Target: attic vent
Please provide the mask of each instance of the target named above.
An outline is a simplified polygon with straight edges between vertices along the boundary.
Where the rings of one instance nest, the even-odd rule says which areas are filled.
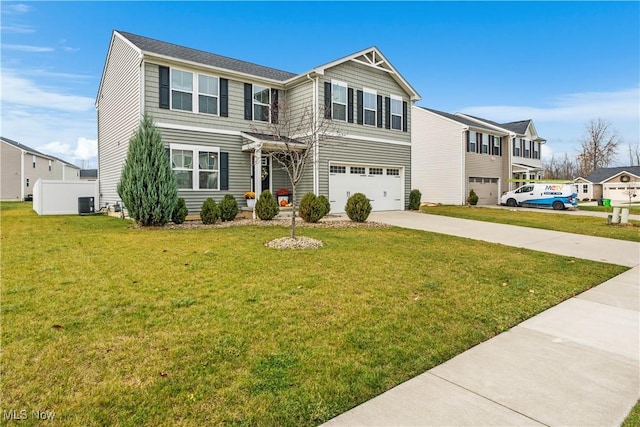
[[[625,174],[626,175],[621,175],[620,180],[621,182],[625,182],[625,183],[630,181],[630,176]]]

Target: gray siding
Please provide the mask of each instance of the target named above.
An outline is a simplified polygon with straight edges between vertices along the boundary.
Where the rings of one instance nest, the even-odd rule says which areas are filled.
[[[251,189],[251,155],[241,151],[242,141],[241,136],[235,136],[192,131],[165,129],[161,128],[163,143],[167,146],[172,143],[218,147],[220,151],[229,153],[229,190],[179,190],[179,196],[185,199],[190,214],[199,215],[201,206],[205,199],[210,197],[219,202],[227,194],[232,194],[236,199],[240,207],[246,207],[243,194]]]
[[[107,203],[112,204],[120,200],[117,191],[117,186],[128,149],[128,142],[138,126],[140,119],[140,74],[138,53],[118,36],[114,36],[106,65],[98,101],[98,162],[100,194],[101,194],[100,207]]]
[[[347,83],[348,87],[354,88],[354,123],[336,121],[339,133],[364,136],[402,141],[409,143],[411,139],[411,104],[409,97],[399,85],[390,77],[388,73],[371,67],[349,61],[330,68],[326,73],[324,77],[320,82],[319,93],[319,104],[324,106],[324,82],[329,82],[334,79]],[[391,95],[400,96],[408,103],[407,109],[408,131],[394,130],[372,126],[358,125],[356,121],[357,117],[356,99],[355,91],[365,88],[376,90],[383,98]],[[384,111],[384,100],[383,103],[383,121],[385,116]]]
[[[151,114],[156,122],[204,128],[238,131],[250,131],[263,128],[267,125],[263,122],[244,119],[244,81],[229,79],[228,84],[228,117],[194,112],[159,108],[159,63],[144,62],[145,76],[145,111]],[[222,78],[227,77],[214,74],[207,71],[181,66],[173,66],[177,69]],[[170,64],[161,64],[165,66],[170,66]],[[194,97],[198,96],[194,92]],[[245,83],[253,83],[249,81]]]
[[[407,208],[411,182],[411,146],[364,141],[339,139],[341,140],[326,141],[321,147],[319,163],[319,193],[329,197],[329,162],[339,162],[358,163],[370,165],[391,166],[395,166],[404,168],[404,207]]]
[[[4,142],[0,142],[0,200],[6,201],[10,200],[17,201],[21,199],[21,166],[20,168],[22,154],[20,149]]]

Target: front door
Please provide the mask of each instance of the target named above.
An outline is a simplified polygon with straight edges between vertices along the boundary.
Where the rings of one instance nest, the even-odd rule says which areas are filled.
[[[261,158],[262,165],[261,168],[261,176],[257,178],[261,180],[261,185],[262,191],[266,190],[270,190],[270,186],[271,176],[270,178],[271,167],[270,158],[265,156]],[[252,184],[254,192],[256,187],[255,182],[256,177],[254,175],[254,169],[252,166]],[[254,159],[252,155],[252,160]],[[256,197],[260,196],[258,194]]]

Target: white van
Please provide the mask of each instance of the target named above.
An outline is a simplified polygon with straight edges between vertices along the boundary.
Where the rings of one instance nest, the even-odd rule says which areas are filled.
[[[578,202],[574,184],[538,183],[533,184],[527,184],[520,187],[515,190],[504,193],[500,198],[501,205],[506,205],[512,207],[520,206],[527,207],[550,207],[556,210],[561,210],[577,206]]]

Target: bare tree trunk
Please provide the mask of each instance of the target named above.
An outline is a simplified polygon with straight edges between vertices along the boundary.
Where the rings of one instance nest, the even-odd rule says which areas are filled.
[[[296,237],[296,223],[295,219],[296,215],[296,185],[292,183],[292,201],[291,199],[292,209],[291,230],[291,238],[295,239]]]

